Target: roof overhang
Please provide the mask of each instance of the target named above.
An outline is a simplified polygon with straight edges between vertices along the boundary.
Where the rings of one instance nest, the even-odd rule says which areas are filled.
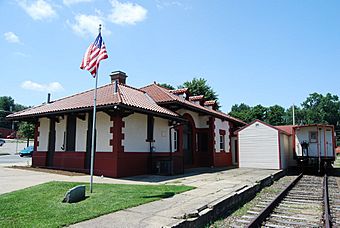
[[[110,110],[118,113],[125,109],[135,111],[140,113],[149,114],[163,118],[174,120],[181,122],[185,122],[186,120],[180,116],[176,116],[168,115],[164,113],[157,112],[145,109],[135,107],[122,104],[110,104],[112,105],[108,105],[98,106],[96,107],[97,111],[101,111]],[[86,107],[82,108],[72,109],[66,110],[54,111],[50,112],[40,113],[28,115],[14,116],[8,116],[5,118],[9,120],[28,121],[34,121],[38,118],[45,117],[50,117],[68,114],[73,113],[77,113],[88,112],[93,111],[93,107]]]
[[[235,120],[231,118],[225,117],[227,116],[219,115],[218,113],[212,112],[208,110],[203,109],[196,107],[193,105],[189,105],[179,101],[175,100],[176,101],[169,101],[159,102],[156,104],[161,105],[177,105],[182,108],[185,108],[189,110],[197,112],[201,114],[208,115],[216,117],[227,120],[232,122],[237,123],[241,125],[246,125],[246,123],[244,122]]]

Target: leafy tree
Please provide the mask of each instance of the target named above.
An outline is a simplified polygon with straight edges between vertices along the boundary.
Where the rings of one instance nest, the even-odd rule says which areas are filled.
[[[301,108],[295,105],[294,106],[295,124],[297,125],[304,124],[305,122],[305,111]],[[293,106],[292,106],[287,109],[286,109],[284,118],[286,126],[287,125],[292,125],[293,123]]]
[[[172,85],[165,83],[158,83],[159,86],[166,88],[170,90],[175,90],[175,86],[174,88]]]
[[[331,124],[337,126],[340,119],[340,105],[339,96],[328,93],[324,97],[322,94],[314,93],[309,95],[306,100],[301,104],[305,112],[305,119],[306,123],[310,124],[317,123],[324,123]]]
[[[266,121],[267,115],[267,110],[269,109],[261,105],[257,105],[253,107],[251,111],[252,119],[252,120],[259,119],[259,120]]]
[[[14,106],[14,99],[9,96],[3,96],[1,97],[0,98],[0,127],[6,128],[10,129],[11,127],[11,122],[7,120],[6,119],[5,117],[11,113],[11,110]]]
[[[243,121],[248,123],[251,122],[253,117],[252,118],[251,111],[251,107],[243,103],[242,103],[239,105],[236,104],[232,106],[231,110],[232,111],[228,114],[239,119],[243,120]]]
[[[26,108],[28,108],[24,106],[19,104],[15,104],[13,98],[9,96],[4,96],[0,97],[0,127],[1,127],[9,129],[12,127],[12,122],[7,120],[6,117],[8,115],[13,112],[20,111]]]
[[[203,78],[194,78],[190,81],[187,81],[183,83],[184,84],[177,87],[180,88],[188,88],[192,96],[200,95],[204,95],[204,98],[207,100],[216,100],[218,108],[220,108],[220,106],[218,102],[218,96],[214,90],[207,84],[207,80]]]
[[[280,125],[284,125],[285,123],[284,116],[285,118],[285,109],[282,107],[278,105],[273,105],[275,106],[270,106],[267,110],[266,122],[270,124],[275,126]]]
[[[29,146],[29,139],[35,138],[34,137],[34,132],[35,128],[33,124],[26,122],[21,122],[19,125],[19,130],[18,130],[20,135],[26,138],[27,138],[27,146]]]

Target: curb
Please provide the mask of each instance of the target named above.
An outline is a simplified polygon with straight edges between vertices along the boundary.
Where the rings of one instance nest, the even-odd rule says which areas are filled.
[[[258,192],[265,187],[271,185],[275,181],[279,179],[285,175],[285,171],[280,170],[273,175],[267,177],[263,179],[259,182],[251,186],[246,186],[229,195],[227,195],[207,204],[206,207],[200,208],[193,213],[197,216],[194,218],[190,218],[181,220],[175,224],[166,227],[177,228],[190,228],[205,227],[212,221],[214,221],[220,218],[224,215],[233,211],[239,207],[239,205],[242,205],[250,200],[255,197]]]

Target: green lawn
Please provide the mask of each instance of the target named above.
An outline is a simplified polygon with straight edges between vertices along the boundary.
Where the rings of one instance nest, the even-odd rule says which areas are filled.
[[[85,183],[87,191],[85,195],[89,196],[86,200],[76,203],[70,204],[61,202],[66,191],[71,188],[82,183],[58,182],[51,182],[43,184],[6,194],[0,195],[0,227],[59,227],[79,222],[85,220],[97,217],[101,215],[153,201],[172,196],[177,193],[183,192],[194,188],[187,186],[155,185],[129,185],[107,184],[94,184],[94,193],[89,193],[89,185]]]
[[[333,166],[335,168],[340,168],[340,155],[338,155],[337,154],[336,159]]]

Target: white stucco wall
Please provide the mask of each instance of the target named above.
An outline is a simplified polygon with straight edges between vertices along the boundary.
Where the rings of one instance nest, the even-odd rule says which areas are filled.
[[[221,130],[225,130],[226,134],[225,135],[225,152],[230,152],[229,137],[229,122],[227,121],[222,121],[221,119],[215,118],[215,123],[214,121],[215,127],[215,150],[216,152],[220,152],[220,135],[219,131]]]
[[[264,124],[256,122],[239,131],[239,167],[259,168],[272,169],[279,169],[279,159],[278,130],[272,128]]]
[[[50,120],[47,118],[41,118],[39,119],[40,125],[38,129],[39,133],[38,139],[39,143],[39,146],[37,147],[37,151],[47,151],[48,149],[48,144],[49,130]]]
[[[155,143],[154,141],[155,151],[158,152],[169,152],[170,150],[169,128],[168,124],[168,120],[156,117],[154,119],[154,137]],[[173,142],[173,138],[172,136],[172,140]]]
[[[112,152],[112,146],[110,146],[110,141],[112,138],[112,133],[110,133],[110,127],[114,126],[113,125],[113,121],[110,120],[110,116],[107,114],[103,112],[99,112],[97,113],[96,126],[97,130],[96,147],[96,152]]]
[[[207,128],[209,127],[207,123],[209,119],[209,117],[207,116],[199,116],[199,114],[195,112],[184,109],[181,109],[177,111],[180,115],[185,115],[183,114],[188,113],[193,119],[195,123],[195,127],[198,128]]]
[[[64,133],[66,138],[66,129],[67,117],[65,114],[64,118],[65,119],[59,118],[59,123],[57,122],[55,123],[56,137],[55,147],[55,151],[64,151],[66,148],[66,140],[64,137]],[[64,150],[61,148],[64,147]]]
[[[148,152],[150,151],[149,146],[150,148],[149,142],[146,142],[147,136],[147,115],[136,113],[132,114],[127,117],[123,118],[124,123],[125,121],[125,126],[122,130],[122,131],[124,135],[124,141],[123,139],[122,144],[124,147],[124,152]]]
[[[79,118],[77,118],[76,123],[76,141],[75,150],[78,151],[85,152],[86,150],[87,131],[88,118],[88,114],[86,114],[85,119],[86,120],[83,120]]]

